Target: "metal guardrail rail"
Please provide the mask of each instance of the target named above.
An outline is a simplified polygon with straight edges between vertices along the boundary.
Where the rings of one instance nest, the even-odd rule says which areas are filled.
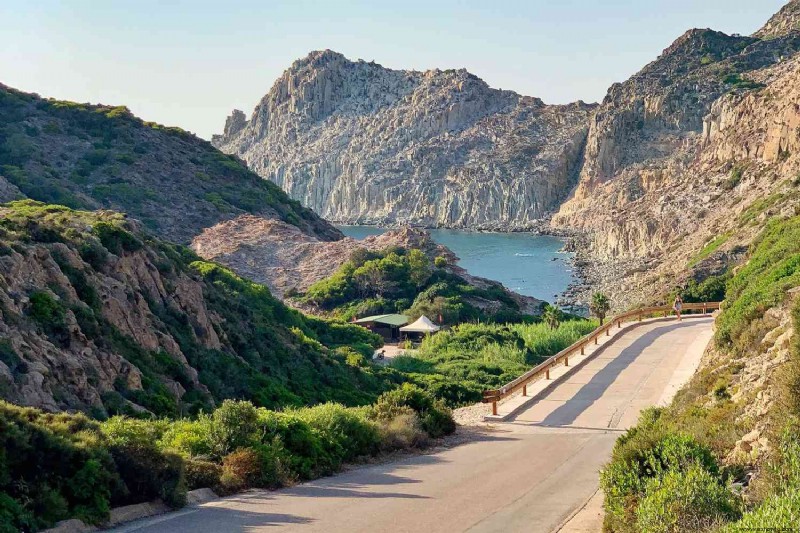
[[[497,416],[497,402],[510,396],[521,389],[523,395],[527,395],[527,385],[531,382],[541,378],[550,379],[550,369],[559,363],[569,366],[569,357],[577,352],[584,356],[586,347],[590,344],[598,345],[598,338],[604,334],[609,337],[612,327],[622,328],[622,322],[640,321],[647,317],[663,313],[665,318],[674,312],[672,306],[657,306],[641,308],[618,315],[609,320],[603,325],[599,327],[570,346],[559,352],[517,378],[498,389],[484,391],[482,403],[492,403],[492,414]],[[720,309],[721,302],[703,302],[701,303],[684,303],[682,307],[682,314],[689,314],[693,312],[699,312],[704,315],[712,311]]]

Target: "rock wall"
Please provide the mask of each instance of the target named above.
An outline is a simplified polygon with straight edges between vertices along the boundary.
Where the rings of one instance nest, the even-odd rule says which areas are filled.
[[[350,61],[336,52],[313,52],[287,70],[258,105],[245,125],[237,111],[228,119],[224,134],[213,138],[213,143],[223,151],[241,156],[254,171],[280,185],[285,191],[329,220],[350,223],[409,223],[429,226],[510,229],[529,227],[559,204],[573,184],[587,132],[587,120],[594,107],[580,102],[564,106],[547,106],[537,99],[495,89],[465,70],[397,71],[372,63]]]

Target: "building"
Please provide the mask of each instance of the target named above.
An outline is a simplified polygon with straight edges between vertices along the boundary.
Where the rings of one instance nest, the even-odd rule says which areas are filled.
[[[384,314],[365,317],[352,321],[380,335],[388,341],[398,341],[400,338],[400,328],[410,322],[407,316],[399,314]]]

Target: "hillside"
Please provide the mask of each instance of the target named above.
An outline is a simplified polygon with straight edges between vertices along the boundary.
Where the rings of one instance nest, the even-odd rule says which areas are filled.
[[[336,51],[314,51],[288,68],[256,107],[249,120],[238,110],[227,120],[224,133],[211,141],[223,151],[241,156],[256,173],[278,184],[293,197],[329,220],[350,223],[409,223],[430,226],[509,229],[530,227],[558,205],[574,182],[592,107],[581,102],[563,106],[549,106],[535,98],[493,88],[465,70],[400,71],[388,69],[372,62],[350,61]]]
[[[676,285],[723,270],[739,262],[743,251],[771,214],[792,211],[800,163],[797,148],[798,103],[797,82],[800,77],[800,31],[773,18],[770,27],[784,27],[786,32],[757,33],[755,37],[729,36],[709,30],[691,30],[681,37],[656,60],[626,82],[613,86],[592,121],[579,184],[551,221],[555,227],[576,231],[584,236],[585,246],[579,247],[586,259],[607,263],[596,270],[595,284],[613,295],[616,303],[623,306],[659,297]],[[783,12],[788,13],[798,2],[791,2]]]
[[[207,142],[177,128],[169,128],[134,117],[127,108],[84,104],[47,99],[15,90],[0,84],[0,202],[21,198],[65,205],[78,209],[114,209],[138,219],[153,233],[170,241],[187,244],[205,228],[246,213],[269,219],[281,220],[321,239],[332,240],[342,237],[338,231],[297,202],[289,199],[280,189],[249,171],[242,162],[219,152]]]
[[[380,340],[360,327],[323,321],[292,311],[271,296],[265,287],[252,283],[215,264],[202,261],[188,249],[150,237],[132,220],[112,211],[86,212],[24,200],[0,207],[0,396],[14,403],[52,410],[83,410],[100,417],[116,413],[135,414],[147,410],[160,416],[193,413],[227,398],[247,398],[259,405],[270,407],[316,403],[331,400],[353,405],[369,402],[392,384],[393,374],[360,366]]]
[[[800,284],[800,216],[770,221],[748,251],[746,261],[727,283],[726,302],[716,321],[716,333],[696,375],[667,408],[646,410],[636,426],[617,441],[612,461],[600,475],[605,492],[606,530],[616,532],[662,531],[719,531],[730,533],[757,529],[794,530],[800,520],[800,445],[798,427],[800,420],[800,353],[797,335],[800,305],[796,295]]]

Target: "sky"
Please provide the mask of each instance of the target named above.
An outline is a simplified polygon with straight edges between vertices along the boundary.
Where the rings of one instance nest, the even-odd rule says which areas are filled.
[[[461,0],[333,1],[213,0],[175,1],[163,0],[1,0],[0,5],[0,83],[48,97],[85,102],[127,106],[140,118],[183,128],[205,138],[222,131],[226,116],[236,107],[248,115],[284,69],[313,50],[332,49],[354,60],[362,59],[397,69],[466,68],[492,86],[542,98],[546,103],[589,102],[601,101],[611,83],[623,81],[650,61],[687,29],[697,27],[750,35],[786,2],[782,0]]]

